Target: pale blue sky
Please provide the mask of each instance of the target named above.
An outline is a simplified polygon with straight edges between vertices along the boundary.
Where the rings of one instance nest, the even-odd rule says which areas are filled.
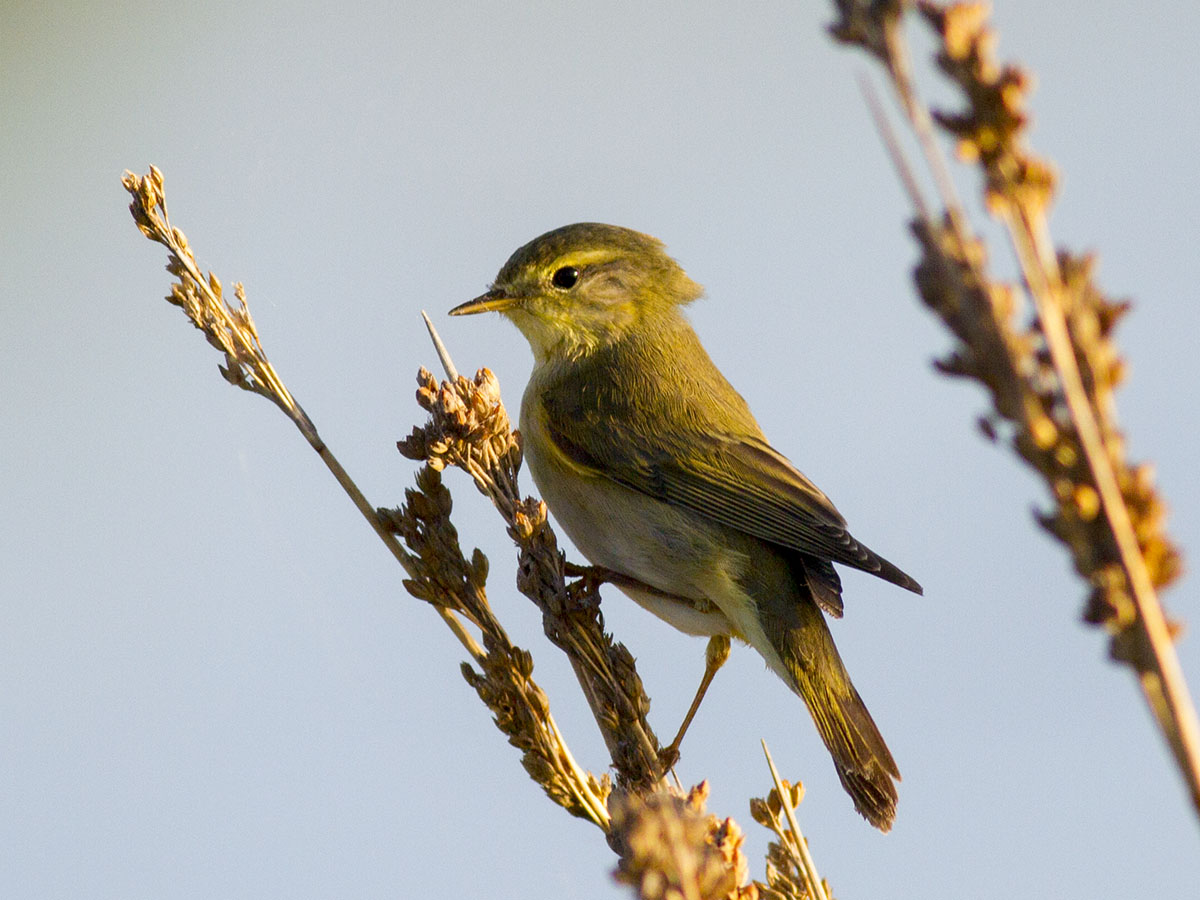
[[[498,318],[446,319],[444,310],[479,293],[518,244],[571,220],[606,220],[657,234],[709,295],[691,309],[697,330],[774,442],[836,501],[857,536],[923,582],[925,598],[846,572],[846,614],[833,633],[904,774],[896,829],[884,838],[855,815],[800,702],[743,647],[720,675],[684,746],[680,778],[713,782],[711,809],[743,824],[758,878],[767,836],[748,816],[747,801],[770,784],[757,743],[766,738],[784,775],[809,786],[800,817],[819,867],[840,898],[1193,897],[1200,875],[1196,820],[1130,676],[1106,662],[1103,635],[1078,623],[1083,593],[1064,554],[1031,523],[1043,489],[1006,453],[976,435],[982,393],[931,371],[948,340],[913,297],[906,207],[854,83],[868,63],[824,37],[831,4],[348,2],[322,9],[293,3],[8,3],[0,16],[0,374],[0,571],[0,896],[17,898],[622,897],[602,835],[545,800],[457,671],[462,652],[433,613],[402,591],[402,574],[290,424],[264,401],[225,386],[218,357],[163,297],[165,255],[135,232],[118,179],[123,169],[163,168],[173,217],[225,284],[244,280],[268,353],[323,435],[377,505],[398,503],[415,470],[393,447],[420,416],[412,396],[416,367],[435,364],[418,312],[432,312],[462,371],[493,367],[514,417],[531,361],[523,338]],[[1132,368],[1119,400],[1133,455],[1153,461],[1172,509],[1171,533],[1194,556],[1200,525],[1196,176],[1199,6],[1182,4],[1156,17],[1122,3],[997,1],[1002,52],[1035,70],[1034,141],[1064,176],[1053,225],[1059,242],[1101,253],[1101,285],[1137,305],[1118,335]],[[463,541],[490,554],[492,602],[518,642],[531,649],[554,712],[584,766],[603,767],[603,746],[569,671],[511,581],[513,552],[498,521],[461,477],[450,475]],[[659,733],[672,734],[703,666],[703,648],[609,591],[605,619],[637,657]],[[1186,577],[1166,601],[1195,627],[1197,579]],[[1192,634],[1180,646],[1184,668],[1200,688],[1200,652]]]

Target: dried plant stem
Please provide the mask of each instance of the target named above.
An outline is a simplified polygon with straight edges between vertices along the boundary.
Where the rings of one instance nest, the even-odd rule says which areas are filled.
[[[547,712],[547,726],[560,749],[562,760],[569,770],[571,776],[568,782],[572,794],[580,806],[588,810],[590,818],[605,831],[609,829],[611,818],[603,795],[587,787],[592,779],[589,773],[579,766],[569,748],[565,738],[551,715]]]
[[[1137,665],[1139,683],[1189,785],[1194,807],[1200,812],[1200,725],[1163,611],[1138,542],[1128,508],[1124,500],[1080,373],[1063,311],[1061,276],[1043,218],[1020,206],[1012,206],[1004,219],[1036,308],[1047,347],[1060,378],[1064,400],[1067,405],[1112,534],[1148,651],[1138,656],[1146,665]]]
[[[765,740],[761,740],[761,745],[776,789],[781,799],[781,807],[785,814],[794,840],[786,842],[788,849],[795,854],[800,870],[804,876],[806,889],[813,900],[830,900],[824,886],[795,816],[794,805],[790,799],[791,792],[783,785]]]
[[[611,718],[605,710],[609,705],[601,695],[613,695],[612,688],[598,692],[597,678],[603,681],[610,679],[604,653],[593,652],[600,642],[589,643],[572,639],[573,647],[563,647],[594,718],[601,724]],[[507,472],[499,472],[489,467],[486,457],[476,460],[469,444],[464,447],[465,453],[464,466],[482,492],[489,496],[507,522],[512,525],[518,510],[516,478],[509,478]],[[627,755],[631,736],[639,757],[651,768],[658,768],[659,753],[656,740],[646,728],[637,727],[636,719],[624,730],[601,726],[602,736],[613,760]],[[457,369],[445,345],[427,313],[422,310],[422,317],[449,382],[457,383],[459,378]],[[560,563],[558,577],[561,586],[562,571]]]
[[[831,30],[838,40],[862,48],[882,64],[913,129],[940,196],[942,217],[934,219],[872,93],[867,99],[919,217],[913,228],[925,253],[916,274],[919,292],[962,342],[949,359],[938,363],[944,373],[978,379],[992,391],[996,412],[980,424],[994,439],[999,418],[1015,424],[1014,447],[1047,481],[1057,508],[1038,519],[1071,550],[1077,570],[1093,587],[1084,618],[1109,630],[1113,658],[1134,668],[1148,704],[1175,757],[1196,809],[1200,813],[1200,725],[1174,648],[1172,631],[1156,592],[1179,575],[1179,555],[1162,530],[1164,504],[1155,491],[1147,467],[1132,467],[1125,459],[1112,396],[1124,367],[1109,334],[1127,305],[1108,302],[1091,282],[1090,263],[1054,249],[1046,220],[1056,178],[1047,162],[1031,154],[1022,141],[1028,119],[1023,107],[1031,80],[1023,70],[994,60],[995,39],[984,4],[853,0],[834,0],[841,18]],[[986,270],[986,250],[972,233],[934,132],[935,123],[957,141],[961,158],[979,164],[987,207],[1004,225],[1023,279],[1020,288],[991,281]],[[901,23],[904,13],[914,6],[940,41],[936,61],[943,73],[962,92],[966,108],[956,113],[931,112],[916,94]],[[1035,313],[1024,330],[1011,321],[1022,292]]]
[[[911,124],[945,209],[951,219],[966,236],[970,236],[968,221],[948,166],[938,144],[932,115],[917,93],[912,73],[911,59],[901,28],[892,26],[883,28],[884,51],[880,59],[888,70],[894,89]]]
[[[322,459],[359,510],[370,523],[372,527],[388,549],[410,575],[411,558],[393,534],[385,530],[374,507],[372,507],[332,454],[323,445],[317,450]],[[478,661],[485,655],[483,649],[452,611],[436,606],[435,610],[469,654]]]
[[[909,199],[920,220],[926,223],[932,223],[932,215],[912,169],[901,147],[896,134],[886,114],[874,85],[866,75],[859,73],[858,80],[860,90],[865,100],[877,131],[883,141],[885,148]]]
[[[148,175],[141,179],[127,171],[122,181],[134,198],[131,211],[139,228],[145,236],[165,246],[172,256],[167,269],[181,280],[168,299],[183,307],[196,326],[204,331],[210,342],[225,352],[228,366],[220,369],[230,382],[267,398],[277,405],[296,426],[388,549],[411,577],[414,571],[412,558],[380,521],[375,510],[320,436],[314,424],[294,398],[263,351],[240,284],[234,286],[240,305],[236,310],[224,301],[220,281],[211,273],[206,277],[200,270],[184,234],[169,221],[161,171],[152,166]],[[451,611],[438,608],[438,612],[452,632],[474,659],[483,656],[482,648]]]
[[[421,315],[447,377],[451,381],[456,381],[458,377],[458,372],[449,353],[427,313],[422,309]]]

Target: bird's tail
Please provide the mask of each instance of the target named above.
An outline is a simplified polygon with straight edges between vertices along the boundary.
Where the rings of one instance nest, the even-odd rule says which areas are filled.
[[[858,812],[881,831],[888,832],[893,822],[898,797],[895,782],[901,778],[897,766],[869,712],[850,680],[822,614],[811,600],[796,601],[795,597],[785,600],[786,614],[764,616],[767,635],[786,671],[786,679],[805,702],[820,734],[832,757],[842,785],[852,798]]]
[[[798,688],[831,755],[842,784],[853,800],[856,810],[881,831],[889,831],[894,820],[898,796],[894,780],[899,780],[900,776],[896,763],[858,693],[847,679],[844,685],[846,691],[831,690],[829,685],[808,683]]]

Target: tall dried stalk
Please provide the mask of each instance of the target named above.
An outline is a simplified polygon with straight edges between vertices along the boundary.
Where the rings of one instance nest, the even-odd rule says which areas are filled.
[[[211,273],[202,275],[184,233],[169,223],[162,173],[153,166],[145,177],[126,172],[122,182],[134,199],[129,208],[144,236],[168,248],[168,270],[177,280],[166,300],[180,307],[211,344],[224,353],[227,364],[219,369],[229,383],[267,398],[290,417],[408,575],[405,585],[413,595],[430,603],[462,643],[479,669],[464,663],[464,675],[496,715],[496,723],[524,753],[523,764],[557,803],[605,828],[609,820],[605,802],[610,786],[578,768],[549,712],[546,696],[532,679],[531,655],[512,644],[490,609],[484,589],[488,561],[478,550],[466,561],[450,521],[451,499],[440,478],[440,459],[434,459],[418,474],[416,490],[408,490],[405,504],[397,510],[375,510],[320,437],[310,419],[297,404],[264,352],[241,285],[234,285],[238,306],[225,302],[220,281]],[[495,385],[480,381],[471,406],[452,408],[449,422],[470,422],[490,460],[500,468],[517,452]],[[482,647],[464,625],[463,618],[481,630]],[[495,398],[495,409],[488,404],[489,386]],[[408,550],[395,536],[404,537]]]
[[[995,407],[979,424],[993,441],[1006,426],[1014,449],[1046,481],[1054,505],[1038,522],[1069,548],[1079,574],[1091,587],[1083,618],[1108,630],[1112,658],[1132,668],[1200,813],[1200,726],[1172,643],[1175,629],[1164,614],[1156,592],[1179,577],[1180,556],[1164,532],[1165,504],[1154,488],[1151,468],[1127,461],[1113,397],[1125,366],[1110,335],[1129,304],[1107,300],[1092,280],[1093,259],[1054,249],[1046,220],[1056,180],[1051,165],[1026,147],[1026,102],[1031,80],[1021,68],[997,63],[985,4],[854,0],[834,0],[840,19],[830,28],[836,39],[866,51],[880,62],[915,133],[938,189],[941,213],[934,217],[903,160],[894,154],[919,217],[911,224],[923,254],[914,276],[922,300],[939,315],[958,341],[951,355],[937,364],[945,374],[977,380],[989,389]],[[939,149],[934,128],[954,138],[960,158],[979,167],[986,208],[1003,223],[1022,276],[1021,285],[1001,284],[987,274],[987,249],[972,232]],[[914,7],[938,40],[936,64],[962,95],[965,107],[956,113],[930,112],[916,94],[902,25],[904,14]],[[1016,320],[1022,309],[1030,314],[1025,324]]]

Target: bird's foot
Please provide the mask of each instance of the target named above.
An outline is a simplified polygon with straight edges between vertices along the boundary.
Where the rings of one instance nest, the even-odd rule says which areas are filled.
[[[623,577],[611,570],[600,566],[583,566],[565,561],[563,571],[566,576],[579,579],[580,585],[588,592],[596,592],[603,583],[615,583]]]
[[[658,756],[659,762],[664,773],[672,770],[679,760],[680,756],[678,745],[673,743],[669,747],[660,749]]]

